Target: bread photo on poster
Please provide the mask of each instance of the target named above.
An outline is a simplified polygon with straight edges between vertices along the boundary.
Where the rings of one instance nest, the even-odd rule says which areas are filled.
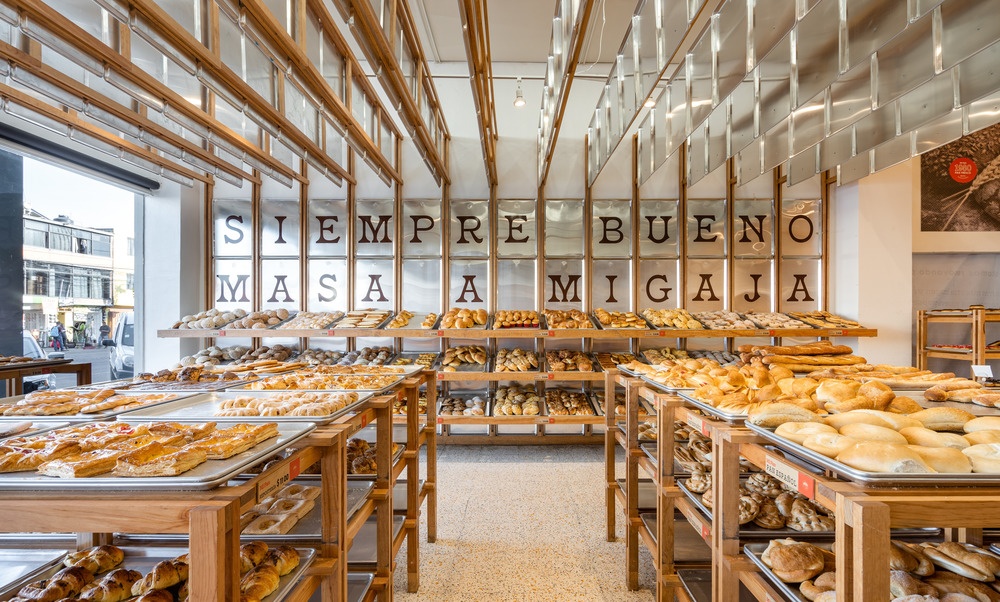
[[[983,232],[1000,231],[1000,147],[1000,125],[995,125],[972,133],[955,141],[921,155],[921,231]]]

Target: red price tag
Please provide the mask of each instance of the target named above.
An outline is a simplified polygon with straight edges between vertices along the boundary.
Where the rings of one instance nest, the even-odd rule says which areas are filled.
[[[711,433],[709,428],[707,424],[703,421],[702,420],[701,431],[702,435],[706,437],[711,437]]]
[[[42,374],[51,374],[52,372],[51,368],[43,368],[41,371]]]
[[[550,337],[556,336],[554,330],[548,330],[547,332],[547,336]]]
[[[366,412],[365,414],[362,414],[361,419],[361,427],[363,428],[367,426],[369,422],[368,416]]]
[[[437,380],[443,380],[444,378],[444,374],[441,372],[437,372],[436,375]]]
[[[555,424],[555,418],[551,417],[550,416],[547,420],[548,423],[551,424]]]
[[[776,331],[774,330],[769,330],[768,332],[769,336],[776,336]]]
[[[810,499],[815,499],[815,479],[805,473],[799,472],[797,476],[797,491],[803,495]]]
[[[443,337],[444,335],[444,331],[442,330],[438,330],[437,332],[437,336],[439,337]]]
[[[555,376],[554,373],[550,372],[548,373],[547,374],[547,380],[554,380]]]
[[[710,543],[711,539],[711,534],[709,525],[705,524],[702,524],[701,529],[701,536],[705,541]]]
[[[301,458],[296,458],[289,464],[289,478],[292,479],[296,478],[301,472]]]
[[[332,337],[335,336],[335,330],[331,329],[327,331],[327,335]]]
[[[667,336],[667,332],[664,330],[659,330],[658,332],[660,337],[664,337]]]
[[[436,422],[437,420],[437,424],[443,424],[443,422],[444,422],[442,417],[437,417]]]

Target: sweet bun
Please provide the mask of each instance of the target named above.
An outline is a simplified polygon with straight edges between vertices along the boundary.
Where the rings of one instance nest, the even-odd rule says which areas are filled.
[[[971,445],[1000,443],[1000,430],[982,430],[963,435],[963,438]]]
[[[958,408],[942,407],[935,407],[922,410],[909,415],[909,417],[920,421],[925,428],[937,431],[955,431],[962,432],[965,424],[976,417],[969,412]]]
[[[919,455],[907,446],[876,441],[862,441],[847,449],[836,457],[837,461],[863,471],[878,473],[931,473],[935,472]]]
[[[923,408],[918,402],[911,398],[906,396],[896,396],[888,406],[888,411],[901,414],[911,414],[921,411]]]
[[[932,468],[937,472],[946,473],[968,473],[972,472],[972,463],[962,450],[948,447],[926,447],[918,445],[910,445],[909,448],[916,453]]]
[[[892,428],[892,424],[877,415],[857,412],[838,413],[824,417],[824,423],[825,423],[839,430],[845,426],[851,424],[868,424],[876,426],[881,426],[885,428]]]
[[[979,444],[971,446],[961,451],[971,460],[973,472],[982,473],[1000,473],[1000,444],[994,443],[989,443],[985,444]]]
[[[794,442],[801,444],[808,436],[823,433],[837,434],[837,430],[829,425],[816,422],[787,422],[778,426],[775,431],[775,434]]]
[[[767,428],[775,428],[786,422],[820,422],[821,418],[818,414],[790,403],[776,402],[762,405],[750,411],[747,420],[753,424]]]
[[[817,401],[824,402],[839,402],[855,397],[860,386],[859,382],[835,379],[822,379],[816,389],[814,395]]]
[[[902,445],[906,445],[907,441],[905,437],[891,428],[884,427],[867,424],[848,424],[839,429],[840,434],[864,441],[874,441],[878,442]]]
[[[922,423],[908,416],[885,411],[873,410],[857,410],[861,413],[876,416],[889,423],[890,427],[897,431],[909,427],[917,427],[922,426]]]
[[[834,433],[821,433],[806,437],[802,444],[806,448],[831,458],[835,458],[843,452],[857,444],[859,440],[847,436]]]
[[[923,427],[908,427],[900,430],[899,433],[904,436],[909,444],[927,447],[946,447],[960,450],[970,446],[969,442],[964,438],[956,433],[939,432]]]
[[[1000,416],[984,416],[971,419],[964,424],[963,428],[966,433],[973,433],[978,431],[991,430],[1000,430]]]

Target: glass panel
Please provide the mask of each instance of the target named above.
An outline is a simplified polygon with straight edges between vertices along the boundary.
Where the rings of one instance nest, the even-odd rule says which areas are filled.
[[[308,252],[311,257],[320,256],[328,256],[342,257],[347,255],[347,229],[348,213],[347,202],[343,200],[310,200],[307,207],[308,215]]]
[[[295,259],[276,260],[272,259],[263,259],[261,263],[261,275],[262,307],[270,309],[298,309],[301,296],[300,287],[299,262]]]
[[[253,284],[253,265],[251,260],[229,260],[221,259],[215,261],[214,271],[215,275],[213,291],[214,306],[219,309],[226,310],[239,308],[250,309],[252,304]]]
[[[360,256],[372,256],[391,257],[394,252],[392,239],[395,227],[394,204],[393,200],[357,200],[356,209],[357,214],[355,223],[356,253]]]
[[[820,200],[792,200],[782,202],[781,219],[781,247],[782,259],[790,257],[817,257],[822,255],[822,234],[821,230],[822,218]]]
[[[687,257],[718,257],[726,255],[726,200],[689,200],[687,204]]]
[[[204,87],[196,77],[190,74],[177,64],[167,57],[166,76],[166,84],[175,92],[181,95],[187,101],[195,107],[202,108],[202,98]]]
[[[315,142],[319,143],[318,111],[310,99],[300,90],[298,86],[293,84],[290,77],[285,78],[285,114],[298,128],[302,132]]]
[[[384,309],[392,309],[395,296],[393,271],[394,265],[392,260],[360,259],[356,261],[355,308],[370,307]]]
[[[583,277],[584,273],[582,260],[568,260],[550,259],[545,261],[544,300],[544,307],[554,309],[580,309],[583,305],[584,286]]]
[[[599,260],[592,262],[593,277],[592,294],[592,305],[610,310],[627,311],[632,308],[631,262],[626,260]]]
[[[736,259],[733,264],[733,300],[732,307],[736,312],[755,311],[767,312],[772,310],[772,286],[774,265],[772,259]]]
[[[733,226],[734,230],[733,247],[733,253],[735,257],[773,257],[773,230],[774,226],[773,211],[773,202],[769,200],[735,200],[734,205]]]
[[[502,309],[530,309],[536,307],[536,260],[515,259],[513,260],[501,260],[497,262],[498,276],[496,307]]]
[[[299,202],[295,200],[266,200],[261,201],[261,231],[260,254],[265,257],[272,256],[299,257]]]
[[[253,224],[253,214],[250,200],[236,200],[218,199],[213,202],[213,224],[214,254],[218,257],[248,257],[252,254]]]
[[[442,253],[442,233],[441,214],[442,204],[440,200],[404,200],[403,205],[403,238],[402,245],[404,257],[423,256],[433,256],[440,257]]]
[[[593,201],[592,214],[592,256],[596,258],[627,258],[631,256],[631,235],[632,231],[631,216],[631,201],[604,201]]]
[[[202,2],[199,0],[157,0],[156,4],[167,13],[186,31],[194,37],[199,40],[203,39],[201,28],[201,16]]]
[[[678,212],[679,202],[675,200],[641,200],[639,206],[639,222],[637,226],[639,241],[639,255],[644,258],[663,257],[679,257]]]
[[[313,12],[307,9],[306,20],[306,52],[310,62],[319,69],[322,62],[322,54],[323,34],[321,24]]]
[[[686,290],[687,298],[682,306],[692,312],[720,310],[724,308],[727,285],[726,259],[687,259],[686,264]]]
[[[820,301],[822,297],[822,259],[811,259],[793,260],[783,259],[781,272],[780,293],[778,307],[778,311],[813,311],[819,308]]]
[[[343,311],[348,309],[347,284],[347,267],[346,260],[316,259],[308,261],[308,285],[306,303],[307,311],[329,311],[338,310]]]
[[[269,9],[282,28],[290,35],[292,34],[291,25],[291,12],[292,8],[295,3],[293,0],[264,0],[264,3]]]
[[[58,4],[58,12],[65,17],[91,35],[106,44],[109,43],[103,10],[91,0],[61,0]]]
[[[441,274],[442,263],[440,259],[416,259],[402,261],[402,289],[400,298],[403,307],[417,313],[426,312],[442,313],[440,308]]]
[[[238,24],[232,19],[228,12],[219,9],[219,49],[222,62],[238,75],[245,80],[246,74],[243,55],[244,35]]]
[[[489,268],[489,260],[454,260],[450,264],[449,304],[453,307],[486,308],[488,304],[489,282],[488,272]]]
[[[485,257],[489,255],[490,222],[489,201],[451,201],[450,255],[456,257]]]
[[[680,260],[639,260],[639,292],[638,305],[639,309],[652,308],[678,308],[681,304],[678,288],[680,268]]]
[[[332,42],[324,36],[323,45],[323,50],[321,66],[321,73],[338,98],[344,99],[343,78],[344,65],[343,58]]]
[[[536,201],[498,200],[497,251],[499,257],[533,257],[537,256],[536,209]]]
[[[229,103],[220,96],[215,95],[215,116],[217,120],[230,129],[240,134],[245,136],[244,126],[247,121],[243,112],[239,109]]]
[[[562,201],[545,201],[546,222],[545,227],[545,254],[549,257],[570,257],[583,255],[584,233],[581,227],[583,223],[583,200],[566,200]]]

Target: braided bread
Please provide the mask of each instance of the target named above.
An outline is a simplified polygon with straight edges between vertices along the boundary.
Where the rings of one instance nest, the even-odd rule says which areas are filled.
[[[240,546],[240,552],[241,566],[240,573],[243,574],[249,571],[261,563],[264,559],[268,551],[268,545],[261,541],[253,541]]]
[[[266,556],[261,564],[274,566],[277,570],[280,576],[285,576],[298,566],[300,558],[297,550],[287,545],[282,545],[269,549]]]
[[[152,590],[128,602],[174,602],[174,596],[167,590],[163,589],[161,590]]]
[[[104,545],[82,551],[68,554],[64,560],[64,566],[81,566],[95,574],[106,572],[120,565],[124,559],[124,552],[119,547],[108,545]]]
[[[277,568],[270,564],[261,564],[250,571],[242,578],[240,588],[243,595],[251,599],[261,599],[273,593],[277,588],[280,580],[280,576]]]
[[[64,598],[71,598],[80,593],[85,585],[93,580],[93,574],[85,568],[75,566],[62,569],[49,579],[35,582],[24,586],[18,593],[18,598],[33,602],[55,602]]]
[[[131,590],[135,583],[142,579],[142,574],[137,571],[122,568],[114,570],[107,574],[100,581],[89,584],[80,595],[78,599],[96,602],[121,602],[132,597]]]
[[[175,559],[158,562],[147,575],[133,585],[132,594],[136,596],[155,590],[165,589],[187,580],[189,571],[188,563]]]

